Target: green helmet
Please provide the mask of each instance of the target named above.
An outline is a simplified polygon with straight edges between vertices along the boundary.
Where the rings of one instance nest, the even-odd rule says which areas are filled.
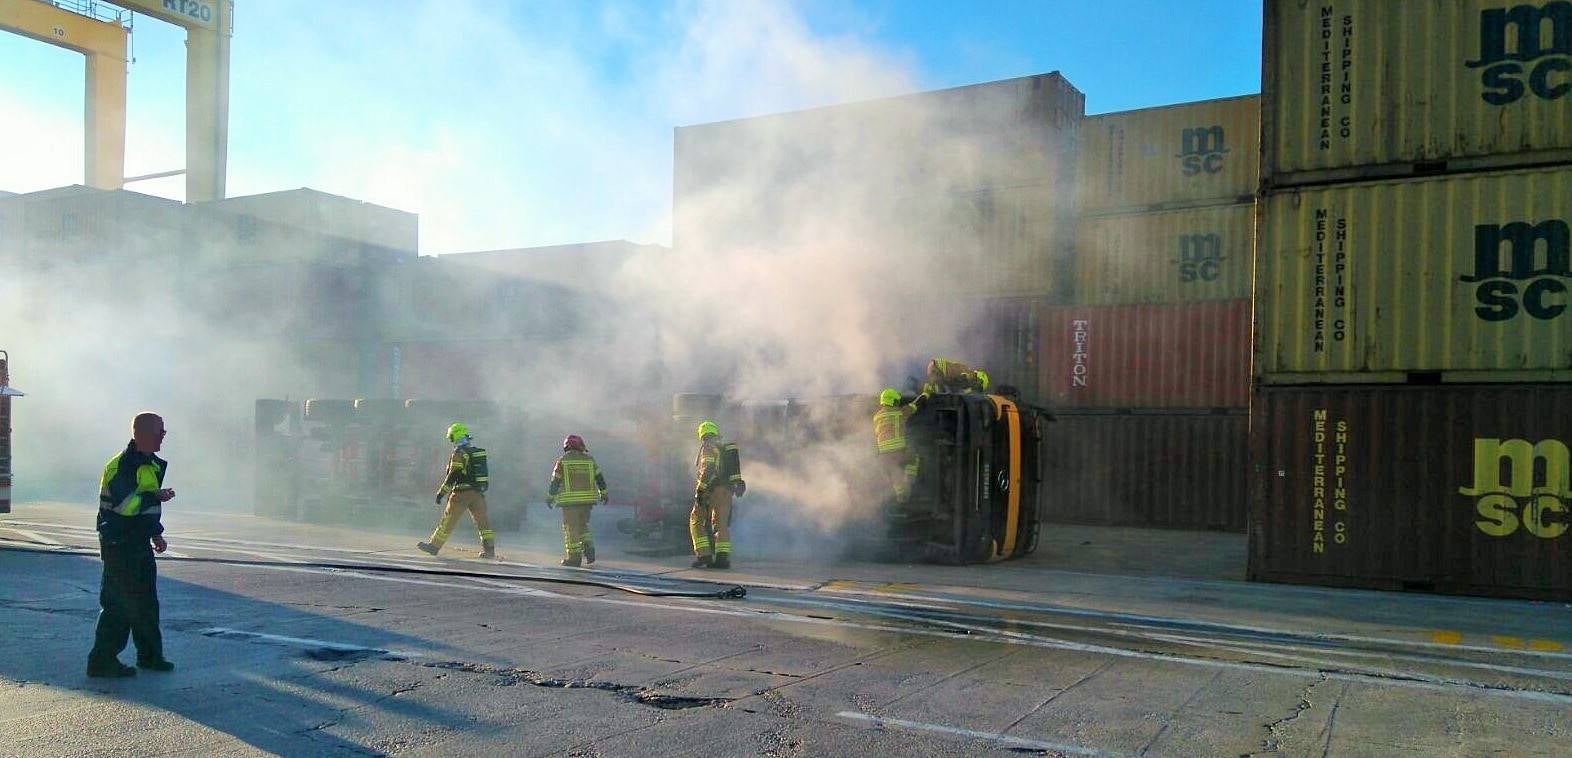
[[[896,390],[892,388],[886,388],[880,393],[879,400],[881,406],[894,407],[900,401],[900,393]]]
[[[718,427],[713,421],[704,421],[698,425],[696,432],[698,439],[702,440],[707,437],[718,435]]]
[[[987,373],[979,369],[974,371],[981,389],[986,391],[990,386],[990,378]]]
[[[467,426],[462,423],[453,423],[447,429],[446,436],[449,442],[456,443],[462,438],[470,436]]]

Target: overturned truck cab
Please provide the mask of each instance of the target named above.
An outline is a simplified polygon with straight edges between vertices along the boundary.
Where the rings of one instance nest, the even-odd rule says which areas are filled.
[[[919,463],[908,501],[900,504],[890,497],[881,513],[887,529],[884,556],[901,561],[929,561],[957,564],[992,562],[1019,558],[1035,551],[1038,542],[1043,496],[1041,459],[1043,427],[1050,419],[1046,411],[1025,404],[1011,395],[943,394],[931,396],[906,423],[907,443]]]

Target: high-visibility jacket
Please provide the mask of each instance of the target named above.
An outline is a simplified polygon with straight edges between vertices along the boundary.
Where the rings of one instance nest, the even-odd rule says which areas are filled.
[[[97,528],[104,542],[134,541],[143,540],[164,533],[161,521],[161,502],[158,495],[167,471],[167,462],[155,455],[138,452],[132,440],[123,452],[110,459],[104,469],[101,479]]]
[[[553,468],[548,495],[553,502],[560,506],[593,504],[606,497],[607,487],[603,474],[594,459],[588,453],[574,450],[565,452],[556,462]]]
[[[705,490],[718,483],[724,472],[724,467],[722,457],[722,443],[718,436],[713,436],[702,440],[694,462],[696,492]]]
[[[468,490],[486,491],[489,486],[489,476],[486,450],[469,445],[457,445],[454,449],[449,461],[444,479],[438,494],[444,494],[449,491]]]
[[[961,362],[940,358],[933,358],[927,366],[927,381],[923,386],[923,392],[933,394],[946,391],[966,392],[986,390],[988,382],[986,373]]]
[[[881,407],[872,418],[875,442],[879,453],[891,453],[905,451],[907,447],[905,432],[905,420],[916,412],[917,408],[913,403],[899,407]]]

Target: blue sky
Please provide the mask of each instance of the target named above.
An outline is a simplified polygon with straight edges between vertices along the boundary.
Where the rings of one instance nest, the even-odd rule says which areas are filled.
[[[1089,114],[1259,92],[1260,0],[1158,0],[943,2],[936,0],[680,0],[676,2],[427,0],[358,1],[238,0],[231,80],[229,194],[238,195],[307,186],[421,213],[422,252],[436,253],[619,238],[665,243],[669,238],[671,127],[1059,70],[1085,93]],[[13,35],[0,36],[0,143],[10,154],[0,161],[0,190],[29,191],[81,181],[82,64],[80,56]],[[145,17],[136,18],[128,109],[128,175],[183,166],[183,32]],[[178,178],[132,184],[134,190],[180,199],[184,183]]]

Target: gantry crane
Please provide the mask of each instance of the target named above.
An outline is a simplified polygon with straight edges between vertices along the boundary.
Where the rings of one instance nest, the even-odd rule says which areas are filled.
[[[96,0],[0,0],[0,28],[86,55],[85,118],[85,184],[102,189],[119,189],[128,181],[185,173],[187,203],[224,199],[226,178],[229,55],[233,12],[233,0],[117,0],[112,5],[186,28],[187,32],[186,119],[186,169],[127,179],[124,175],[126,118],[126,69],[128,33],[120,11]]]

